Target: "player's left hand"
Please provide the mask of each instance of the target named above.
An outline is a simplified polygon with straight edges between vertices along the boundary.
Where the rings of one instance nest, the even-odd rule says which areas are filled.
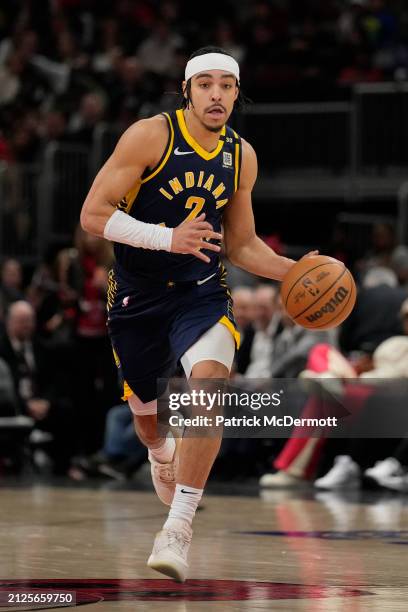
[[[222,240],[222,234],[218,232],[214,232],[212,225],[205,220],[205,212],[194,219],[182,222],[180,225],[173,229],[171,252],[185,254],[192,254],[206,263],[210,263],[210,258],[200,251],[202,249],[218,252],[222,249],[219,245],[209,242],[210,239]]]

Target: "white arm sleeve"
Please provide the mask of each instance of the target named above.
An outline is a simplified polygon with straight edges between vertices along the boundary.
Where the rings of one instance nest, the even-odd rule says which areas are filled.
[[[171,251],[172,235],[174,229],[153,224],[142,222],[135,219],[122,211],[116,210],[107,222],[104,231],[104,237],[111,241],[123,243],[135,247],[139,247],[147,249]]]

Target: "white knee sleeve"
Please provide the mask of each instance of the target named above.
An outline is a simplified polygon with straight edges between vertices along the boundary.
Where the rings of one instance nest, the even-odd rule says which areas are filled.
[[[205,360],[210,360],[219,362],[226,366],[230,372],[235,354],[235,341],[231,333],[223,323],[217,323],[212,327],[192,345],[180,359],[183,368],[188,379],[190,377],[192,369],[195,364]]]
[[[128,402],[130,409],[134,415],[141,416],[157,414],[157,400],[153,400],[149,402],[144,403],[140,400],[138,396],[133,393],[128,399]]]

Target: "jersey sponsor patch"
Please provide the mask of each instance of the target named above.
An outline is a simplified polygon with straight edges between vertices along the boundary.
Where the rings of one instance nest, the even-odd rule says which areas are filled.
[[[226,167],[232,167],[233,160],[232,158],[232,154],[224,151],[223,154],[223,166]]]

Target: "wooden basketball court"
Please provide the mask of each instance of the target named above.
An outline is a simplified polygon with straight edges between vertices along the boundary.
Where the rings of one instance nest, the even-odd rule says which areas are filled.
[[[240,611],[305,610],[312,612],[408,610],[407,560],[408,518],[404,499],[390,494],[365,496],[360,492],[346,496],[330,493],[276,491],[262,494],[254,487],[233,495],[206,495],[194,523],[194,534],[190,557],[190,579],[181,586],[147,568],[145,563],[150,552],[155,532],[161,527],[167,512],[153,493],[146,491],[37,486],[10,487],[3,481],[0,491],[0,553],[2,610],[58,609],[23,605],[5,606],[5,595],[11,591],[42,592],[75,592],[77,605],[85,610],[116,611],[216,612],[236,610]],[[214,491],[225,491],[226,486],[218,484]]]

